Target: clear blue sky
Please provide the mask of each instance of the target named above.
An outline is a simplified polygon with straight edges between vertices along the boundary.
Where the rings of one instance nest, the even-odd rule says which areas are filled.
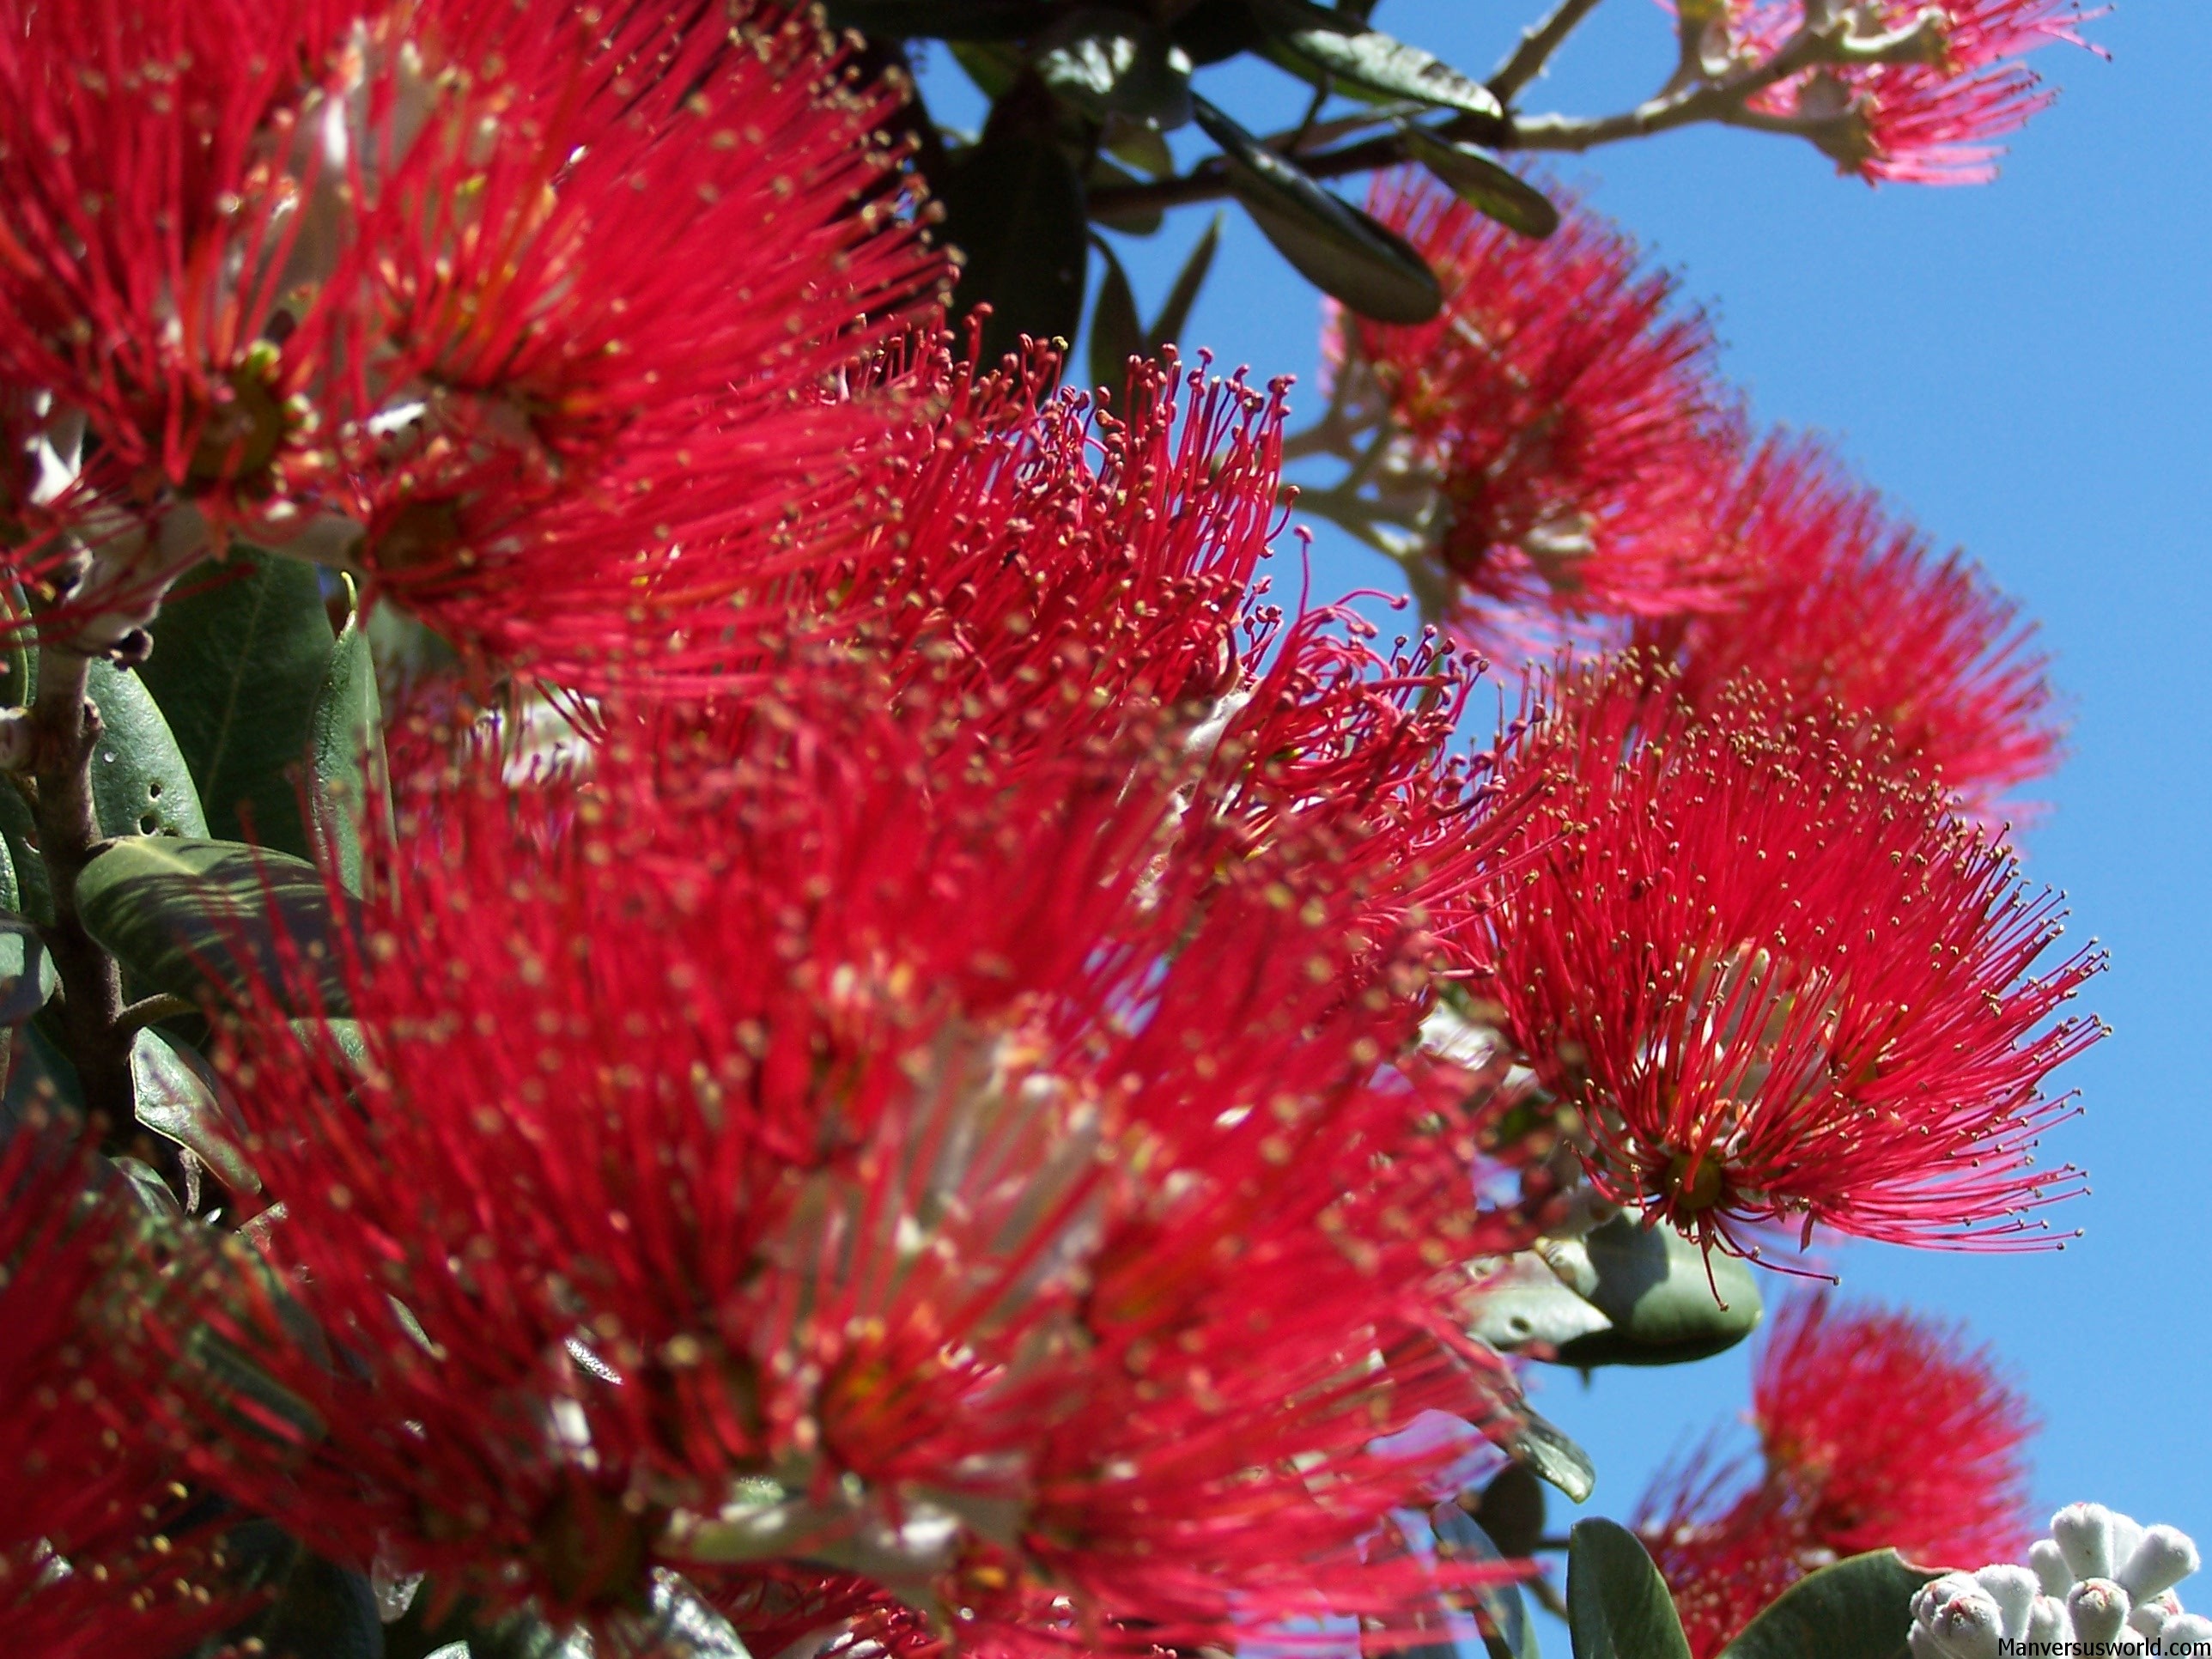
[[[2001,1258],[1854,1247],[1840,1257],[1845,1290],[1962,1317],[2001,1354],[2042,1413],[2034,1490],[2045,1510],[2084,1498],[2184,1527],[2212,1552],[2212,8],[2180,0],[2135,0],[2092,27],[2113,61],[2056,46],[2037,60],[2063,97],[2021,135],[1994,185],[1937,190],[1849,181],[1802,142],[1698,129],[1566,160],[1562,176],[1637,235],[1718,321],[1728,371],[1749,391],[1759,419],[1822,428],[1942,545],[1962,544],[2039,619],[2074,716],[2069,764],[2041,793],[2052,807],[2027,846],[2031,874],[2069,891],[2076,930],[2107,943],[2115,963],[2091,999],[2117,1033],[2071,1072],[2089,1110],[2046,1138],[2049,1157],[2087,1166],[2094,1191],[2052,1219],[2087,1231],[2063,1254]],[[1664,1455],[1748,1403],[1742,1352],[1692,1368],[1602,1374],[1587,1392],[1572,1373],[1545,1371],[1543,1408],[1594,1453],[1601,1477],[1589,1511],[1625,1516]],[[1296,408],[1314,409],[1317,301],[1237,215],[1186,338],[1229,364],[1300,378]],[[1672,50],[1668,19],[1648,0],[1609,0],[1526,102],[1589,114],[1625,107],[1656,85]],[[1384,0],[1376,23],[1480,75],[1498,59],[1539,5]],[[1297,118],[1298,90],[1274,72],[1231,66],[1201,72],[1200,88],[1259,130]],[[1187,209],[1150,241],[1116,240],[1149,317],[1210,209]],[[1316,592],[1386,583],[1391,571],[1324,526],[1317,529]],[[2183,1588],[2191,1607],[2212,1607],[2212,1578]]]

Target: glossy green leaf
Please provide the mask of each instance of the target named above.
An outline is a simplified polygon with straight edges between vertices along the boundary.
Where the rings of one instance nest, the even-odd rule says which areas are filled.
[[[1543,1482],[1523,1465],[1510,1462],[1495,1474],[1482,1490],[1473,1514],[1477,1525],[1510,1557],[1534,1556],[1544,1535],[1547,1507]]]
[[[356,607],[331,648],[324,678],[309,713],[308,753],[319,838],[348,890],[359,892],[362,875],[362,823],[371,805],[368,763],[381,756],[380,708],[369,640]]]
[[[50,884],[41,857],[34,851],[37,838],[32,809],[21,793],[9,781],[0,777],[0,842],[4,844],[15,895],[10,908],[38,922],[50,923],[54,920]]]
[[[1190,61],[1146,16],[1110,7],[1084,7],[1066,15],[1032,42],[1033,62],[1039,78],[1056,94],[1098,120],[1116,114],[1165,131],[1182,125],[1190,119]]]
[[[247,1136],[245,1124],[225,1103],[220,1084],[204,1060],[187,1045],[162,1031],[146,1030],[137,1034],[131,1057],[137,1117],[141,1124],[190,1151],[235,1191],[258,1192],[261,1184],[240,1149]]]
[[[1093,158],[1087,180],[1086,211],[1096,224],[1127,235],[1146,237],[1156,234],[1164,223],[1164,212],[1159,206],[1139,203],[1124,207],[1115,205],[1110,192],[1140,188],[1142,181],[1102,154]]]
[[[1538,1646],[1534,1628],[1518,1584],[1510,1579],[1499,1579],[1485,1583],[1472,1593],[1477,1626],[1490,1659],[1536,1659]],[[1453,1503],[1433,1505],[1429,1516],[1439,1558],[1503,1565],[1508,1559],[1482,1527]]]
[[[993,309],[981,338],[982,362],[988,364],[1017,348],[1023,335],[1041,340],[1074,338],[1081,321],[1087,258],[1084,187],[1046,121],[1006,106],[1022,96],[1018,88],[995,113],[981,142],[953,160],[939,197],[947,212],[942,235],[966,257],[954,295],[961,316],[988,302]]]
[[[1611,1321],[1613,1328],[1566,1342],[1559,1350],[1559,1363],[1577,1365],[1685,1364],[1721,1352],[1743,1340],[1759,1324],[1763,1307],[1753,1271],[1740,1260],[1716,1251],[1710,1255],[1664,1224],[1646,1228],[1637,1218],[1623,1215],[1595,1230],[1583,1240],[1547,1250],[1580,1293]]]
[[[894,39],[933,38],[951,40],[995,40],[1021,38],[1039,28],[1053,14],[1043,0],[830,0],[826,9],[831,26]]]
[[[1140,121],[1115,118],[1108,120],[1101,139],[1103,149],[1137,173],[1156,179],[1167,177],[1175,171],[1174,159],[1166,140],[1158,128]]]
[[[36,927],[27,921],[7,918],[0,920],[0,1026],[18,1027],[35,1015],[51,997],[58,982],[58,974]]]
[[[1912,1596],[1937,1574],[1908,1565],[1891,1549],[1853,1557],[1825,1567],[1798,1582],[1758,1616],[1723,1651],[1721,1659],[1905,1659]]]
[[[94,855],[78,878],[78,903],[88,929],[129,969],[154,988],[200,1001],[210,994],[237,996],[258,978],[296,1004],[302,999],[291,975],[312,971],[322,1006],[294,1006],[295,1014],[345,1016],[351,1012],[336,954],[337,922],[322,874],[305,860],[232,842],[137,837],[112,843]],[[279,940],[288,940],[298,967],[289,969]]]
[[[8,1070],[4,1095],[0,1095],[0,1117],[9,1127],[21,1123],[30,1113],[62,1111],[82,1113],[84,1105],[82,1088],[74,1064],[42,1027],[46,1022],[34,1021],[10,1032],[6,1051]]]
[[[1434,316],[1442,305],[1441,289],[1419,253],[1395,233],[1334,196],[1201,98],[1194,100],[1194,113],[1203,129],[1224,151],[1232,191],[1271,243],[1307,279],[1361,315],[1388,323],[1416,323]]]
[[[1194,246],[1172,284],[1160,312],[1146,332],[1146,343],[1149,354],[1157,356],[1163,346],[1180,341],[1218,248],[1223,221],[1221,213],[1216,211]]]
[[[134,672],[118,670],[104,661],[90,664],[87,690],[102,720],[101,736],[91,756],[90,772],[97,819],[104,835],[205,836],[209,831],[192,775],[161,709]]]
[[[356,1071],[366,1067],[368,1062],[368,1048],[358,1022],[349,1018],[295,1019],[289,1023],[305,1042],[318,1047],[326,1044],[345,1064]]]
[[[137,1158],[124,1155],[112,1158],[107,1161],[122,1181],[123,1188],[137,1199],[146,1213],[162,1222],[183,1221],[186,1212],[172,1188],[155,1169]]]
[[[206,809],[206,824],[192,834],[241,841],[309,858],[314,851],[301,811],[312,710],[331,666],[333,636],[319,579],[314,567],[288,558],[240,552],[231,561],[246,573],[167,604],[154,626],[155,652],[138,672],[169,721]]]
[[[1142,354],[1145,342],[1132,289],[1118,258],[1103,238],[1093,240],[1103,258],[1104,272],[1093,307],[1088,348],[1088,363],[1091,383],[1119,398],[1127,379],[1129,357]]]
[[[982,95],[994,104],[1010,90],[1026,70],[1026,59],[1019,46],[999,42],[955,42],[949,46],[950,53]]]
[[[1587,1453],[1566,1434],[1540,1414],[1524,1406],[1521,1408],[1522,1422],[1504,1449],[1577,1504],[1587,1500],[1595,1487],[1595,1468]]]
[[[1271,39],[1340,85],[1388,99],[1409,100],[1469,114],[1500,117],[1504,112],[1497,98],[1480,82],[1451,68],[1431,54],[1380,32],[1364,28],[1350,16],[1298,0],[1256,0],[1257,15]]]
[[[1449,141],[1419,125],[1407,124],[1400,130],[1409,156],[1419,162],[1468,204],[1509,228],[1536,240],[1550,236],[1557,228],[1561,217],[1556,206],[1542,191],[1482,149]]]
[[[1532,1251],[1516,1255],[1484,1278],[1469,1334],[1502,1352],[1513,1352],[1533,1346],[1556,1351],[1571,1341],[1612,1328],[1607,1316],[1563,1281],[1541,1256]]]
[[[1570,1534],[1567,1602],[1574,1659],[1690,1659],[1690,1650],[1667,1586],[1644,1548],[1633,1534],[1610,1520],[1591,1519],[1576,1523]]]

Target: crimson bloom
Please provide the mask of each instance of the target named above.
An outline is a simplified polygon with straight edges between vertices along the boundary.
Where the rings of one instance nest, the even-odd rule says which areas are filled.
[[[313,1445],[229,1440],[205,1451],[204,1474],[342,1560],[386,1556],[506,1606],[532,1597],[555,1617],[615,1620],[655,1562],[715,1583],[804,1561],[860,1575],[988,1644],[1080,1635],[1114,1645],[1218,1638],[1237,1622],[1388,1601],[1410,1577],[1361,1568],[1357,1540],[1449,1457],[1372,1443],[1428,1407],[1503,1423],[1511,1379],[1450,1324],[1447,1267],[1490,1248],[1468,1202],[1473,1137],[1454,1074],[1429,1073],[1414,1044],[1434,940],[1374,893],[1367,819],[1277,818],[1259,836],[1194,771],[1176,727],[1149,747],[1127,734],[1022,759],[915,707],[893,720],[848,664],[831,681],[798,671],[744,713],[636,727],[613,715],[583,795],[476,780],[405,812],[406,890],[371,893],[362,949],[343,967],[362,1060],[287,1021],[274,987],[226,1065],[283,1218],[271,1237],[344,1358],[333,1366],[289,1346],[247,1279],[227,1326],[327,1430]]]
[[[1884,1547],[1931,1567],[2018,1557],[2028,1543],[2027,1443],[2034,1431],[2024,1398],[2002,1382],[1988,1352],[1972,1349],[1960,1328],[1881,1308],[1838,1309],[1825,1295],[1795,1300],[1778,1317],[1754,1370],[1753,1423],[1760,1441],[1761,1468],[1712,1468],[1710,1449],[1657,1482],[1640,1503],[1637,1528],[1674,1591],[1697,1659],[1710,1659],[1790,1583],[1832,1560]]]
[[[1441,556],[1468,620],[1504,638],[1548,615],[1648,615],[1712,609],[1729,602],[1740,580],[1728,546],[1705,533],[1715,493],[1732,469],[1741,439],[1735,402],[1715,381],[1713,336],[1700,316],[1668,313],[1674,285],[1664,275],[1639,273],[1635,245],[1592,213],[1575,209],[1550,238],[1534,241],[1506,229],[1430,180],[1393,174],[1377,183],[1369,210],[1419,250],[1443,284],[1444,308],[1432,323],[1398,328],[1346,318],[1345,352],[1370,368],[1395,422],[1435,476],[1447,514]]]
[[[1834,46],[1810,56],[1822,66],[1787,76],[1751,101],[1752,125],[1763,116],[1812,138],[1845,172],[1867,179],[1942,185],[1984,183],[1996,176],[2002,138],[2021,126],[2054,97],[2023,61],[2027,54],[2059,40],[2083,46],[2076,27],[2087,17],[2078,0],[1946,0],[1932,7],[1920,0],[1879,0],[1874,6],[1832,7]],[[1800,0],[1735,0],[1733,22],[1740,45],[1753,59],[1769,59],[1800,39],[1809,8]]]
[[[1644,626],[1639,636],[1678,663],[1677,693],[1693,711],[1710,709],[1732,684],[1749,676],[1786,696],[1792,709],[1809,713],[1830,700],[1870,717],[1887,732],[1898,760],[1930,773],[1975,816],[1988,819],[2005,791],[2051,770],[2059,748],[2045,658],[2032,649],[2033,626],[1959,553],[1936,559],[1923,535],[1884,511],[1879,498],[1815,441],[1775,437],[1750,460],[1724,514],[1722,533],[1735,539],[1753,574],[1741,605],[1729,612]]]
[[[120,1200],[88,1190],[106,1167],[82,1151],[73,1127],[35,1122],[14,1124],[0,1164],[0,1481],[9,1498],[0,1518],[0,1619],[13,1652],[40,1659],[144,1659],[148,1654],[183,1653],[244,1610],[234,1588],[225,1589],[219,1556],[204,1527],[191,1528],[185,1492],[156,1449],[136,1435],[124,1410],[138,1386],[123,1357],[136,1301],[126,1270],[135,1222]]]
[[[1539,777],[1543,797],[1524,823],[1530,864],[1498,883],[1498,904],[1466,930],[1469,950],[1514,1041],[1547,1085],[1586,1116],[1590,1176],[1605,1195],[1728,1249],[1759,1255],[1759,1226],[1780,1222],[1911,1244],[2024,1249],[2044,1242],[2028,1212],[2075,1188],[2075,1171],[2033,1167],[2036,1134],[2066,1109],[2039,1096],[2041,1079],[2102,1034],[2093,1020],[2052,1018],[2102,964],[2094,950],[2033,972],[2061,930],[2051,896],[2027,890],[2009,854],[1954,818],[1941,793],[1900,775],[1876,730],[1836,710],[1805,716],[1753,685],[1734,686],[1694,718],[1671,705],[1663,670],[1634,658],[1564,673],[1552,704],[1501,771],[1501,783]]]

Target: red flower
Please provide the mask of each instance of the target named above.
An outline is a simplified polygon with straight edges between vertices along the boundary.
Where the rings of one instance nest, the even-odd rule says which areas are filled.
[[[1920,0],[1881,0],[1876,5],[1832,9],[1853,24],[1824,66],[1788,77],[1752,100],[1753,114],[1778,117],[1809,136],[1845,172],[1868,179],[1949,185],[1987,182],[2004,147],[1993,142],[2021,127],[2054,98],[2021,60],[2057,40],[2085,46],[2075,27],[2087,17],[2077,0],[1949,0],[1933,7]],[[1735,0],[1737,37],[1754,57],[1767,59],[1800,33],[1806,9],[1800,0]]]
[[[535,1595],[556,1617],[610,1618],[654,1561],[707,1572],[811,1559],[943,1608],[978,1641],[997,1630],[1146,1620],[1143,1642],[1218,1637],[1234,1622],[1390,1597],[1404,1584],[1358,1567],[1357,1540],[1441,1469],[1448,1453],[1373,1446],[1425,1407],[1498,1416],[1511,1379],[1450,1328],[1448,1268],[1490,1246],[1468,1203],[1473,1139],[1450,1076],[1431,1077],[1413,1046],[1434,942],[1376,889],[1389,871],[1357,856],[1370,821],[1277,814],[1259,834],[1194,769],[1178,737],[1149,752],[1126,734],[1021,760],[910,703],[906,727],[865,708],[880,692],[800,677],[744,713],[638,731],[617,718],[582,795],[474,783],[407,814],[408,891],[372,894],[363,953],[344,968],[368,1057],[357,1068],[266,1005],[228,1072],[260,1135],[253,1155],[287,1218],[274,1231],[345,1364],[284,1350],[271,1315],[243,1304],[234,1327],[328,1429],[313,1446],[213,1446],[206,1473],[343,1559],[376,1547],[503,1604]]]
[[[738,598],[860,533],[861,463],[908,418],[891,399],[849,396],[841,378],[928,311],[942,270],[900,194],[897,153],[876,131],[900,94],[890,83],[855,86],[813,27],[763,7],[676,13],[632,8],[610,26],[597,6],[485,7],[456,1],[398,15],[378,37],[361,102],[370,125],[352,170],[362,205],[334,285],[356,296],[346,345],[360,365],[333,379],[368,538],[355,555],[377,586],[460,642],[571,684],[702,671],[730,654]]]
[[[2094,1020],[2047,1022],[2102,963],[2092,951],[2033,977],[2032,967],[2060,933],[2052,899],[2024,890],[2009,855],[1954,819],[1940,794],[1899,775],[1875,732],[1835,712],[1802,716],[1753,688],[1733,687],[1693,720],[1671,706],[1659,672],[1636,659],[1566,673],[1552,707],[1501,771],[1501,787],[1536,779],[1543,795],[1522,830],[1530,866],[1498,882],[1498,905],[1466,933],[1513,1038],[1546,1084],[1586,1115],[1590,1176],[1605,1194],[1728,1249],[1757,1254],[1754,1227],[1776,1221],[1907,1243],[2010,1249],[2039,1244],[2027,1212],[2073,1190],[2075,1172],[2032,1167],[2036,1133],[2064,1110],[2038,1095],[2042,1078],[2102,1034]]]
[[[1741,446],[1739,415],[1713,380],[1714,341],[1702,317],[1668,315],[1674,285],[1664,275],[1639,275],[1634,244],[1590,213],[1575,210],[1550,238],[1534,241],[1504,228],[1434,184],[1395,175],[1378,183],[1369,209],[1419,249],[1442,281],[1446,304],[1433,323],[1398,328],[1348,319],[1346,349],[1370,365],[1395,420],[1436,477],[1449,515],[1441,555],[1470,622],[1505,640],[1547,615],[1647,615],[1716,608],[1729,602],[1740,580],[1728,548],[1705,533],[1713,496]]]
[[[1791,1303],[1767,1339],[1753,1378],[1753,1417],[1764,1465],[1756,1479],[1738,1466],[1711,1468],[1710,1449],[1658,1481],[1640,1503],[1637,1527],[1674,1591],[1698,1659],[1709,1659],[1792,1582],[1832,1560],[1890,1547],[1913,1561],[1934,1566],[2019,1559],[2030,1539],[2026,1446],[2034,1430],[2023,1397],[2003,1385],[1987,1352],[1971,1349],[1960,1328],[1879,1308],[1838,1312],[1824,1295]]]
[[[1785,696],[1794,712],[1810,713],[1829,700],[1869,716],[1886,730],[1899,760],[1930,772],[1975,815],[1988,818],[2003,792],[2052,768],[2059,749],[2044,658],[2030,650],[2033,627],[1957,553],[1938,561],[1917,530],[1886,514],[1875,493],[1854,481],[1828,453],[1812,441],[1770,440],[1748,465],[1723,520],[1756,575],[1740,609],[1644,627],[1641,636],[1680,663],[1677,692],[1692,710],[1710,710],[1734,682],[1753,677]]]
[[[0,1486],[9,1496],[0,1516],[0,1619],[12,1653],[43,1659],[145,1659],[146,1654],[182,1652],[243,1611],[234,1592],[224,1591],[218,1558],[204,1531],[187,1530],[185,1494],[157,1451],[134,1436],[124,1407],[138,1387],[124,1352],[135,1310],[124,1269],[134,1229],[120,1200],[94,1198],[87,1188],[106,1167],[78,1150],[73,1131],[33,1124],[14,1126],[0,1164]]]

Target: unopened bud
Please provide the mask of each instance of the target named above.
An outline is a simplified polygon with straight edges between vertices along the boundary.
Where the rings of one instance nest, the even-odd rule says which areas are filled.
[[[1915,1659],[1997,1659],[2000,1640],[2005,1634],[2000,1606],[1971,1575],[1951,1572],[1924,1587],[1913,1599],[1914,1624],[1909,1639]]]
[[[2074,1577],[2080,1580],[2107,1577],[2112,1571],[2112,1514],[2100,1504],[2076,1504],[2061,1510],[2052,1517],[2050,1531]]]
[[[2026,1568],[2009,1565],[1984,1566],[1973,1575],[1976,1582],[2001,1610],[2007,1635],[2024,1632],[2038,1590],[2036,1577]]]
[[[2159,1636],[2168,1621],[2180,1613],[2181,1608],[2178,1599],[2169,1591],[2152,1599],[2140,1602],[2130,1612],[2128,1622],[2130,1629],[2140,1636],[2149,1637]]]
[[[2076,1638],[2102,1643],[2117,1638],[2124,1626],[2130,1610],[2130,1598],[2119,1584],[2104,1578],[2090,1578],[2076,1585],[2068,1597],[2068,1607]]]
[[[2031,1607],[2026,1634],[2031,1641],[2049,1642],[2069,1637],[2073,1629],[2066,1607],[2063,1601],[2047,1595],[2038,1595]]]
[[[2133,1601],[2144,1601],[2168,1589],[2197,1571],[2202,1562],[2193,1540],[2173,1527],[2157,1524],[2148,1528],[2114,1577]]]
[[[2191,1650],[2181,1644],[2212,1643],[2212,1620],[2200,1615],[2184,1613],[2177,1614],[2167,1620],[2159,1633],[2162,1644],[2168,1652]]]
[[[2045,1595],[2063,1600],[2075,1581],[2057,1544],[2048,1537],[2038,1540],[2031,1547],[2028,1560]]]

